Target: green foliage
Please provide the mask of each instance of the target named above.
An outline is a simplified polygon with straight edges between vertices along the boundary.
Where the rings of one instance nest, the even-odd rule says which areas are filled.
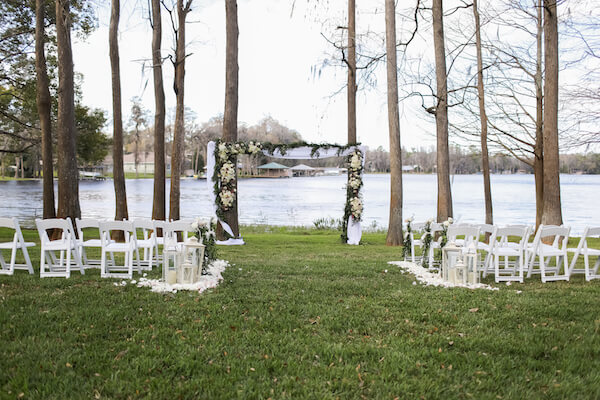
[[[313,227],[318,230],[335,230],[342,231],[343,223],[341,219],[336,219],[331,217],[327,218],[328,217],[323,217],[317,219],[313,221]]]
[[[134,285],[114,286],[115,280],[101,279],[97,270],[87,270],[85,275],[74,274],[70,279],[41,279],[18,270],[14,276],[0,276],[0,371],[1,397],[49,399],[130,398],[290,399],[381,399],[400,398],[491,399],[591,399],[600,397],[600,341],[597,309],[600,292],[600,281],[586,282],[578,275],[569,282],[540,283],[538,277],[519,285],[501,285],[498,291],[441,288],[413,285],[414,278],[386,262],[399,259],[398,248],[385,246],[385,234],[365,234],[363,246],[342,246],[334,232],[274,227],[272,233],[245,233],[246,246],[222,246],[220,256],[232,263],[219,287],[200,294],[182,291],[175,294],[158,294]],[[30,250],[37,273],[39,262],[39,247]],[[26,240],[36,240],[37,233],[27,229]],[[159,277],[160,271],[154,270],[149,277]]]
[[[106,117],[104,111],[97,109],[92,110],[85,106],[77,105],[75,113],[77,132],[77,152],[79,165],[95,165],[101,162],[107,155],[112,141],[102,130],[106,123]]]

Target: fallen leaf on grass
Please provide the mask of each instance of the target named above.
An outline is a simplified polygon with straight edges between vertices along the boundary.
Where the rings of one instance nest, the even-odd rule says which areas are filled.
[[[128,350],[124,350],[120,352],[115,356],[114,360],[117,361],[121,359],[122,357],[128,353]]]
[[[473,312],[478,312],[479,310],[479,308],[472,308],[468,310],[470,312],[475,313]]]

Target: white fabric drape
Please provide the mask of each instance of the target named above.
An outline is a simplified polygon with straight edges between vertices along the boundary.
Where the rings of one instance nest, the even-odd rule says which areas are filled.
[[[363,167],[365,162],[366,147],[362,146],[353,146],[341,152],[336,148],[320,149],[312,156],[312,148],[308,146],[289,149],[283,155],[278,149],[271,153],[267,150],[261,150],[264,155],[275,158],[296,159],[316,159],[343,156],[347,156],[353,153],[357,149],[361,151],[363,155],[362,159]],[[216,145],[214,141],[210,141],[207,146],[207,169],[206,174],[209,197],[212,203],[215,214],[217,209],[216,200],[213,187],[213,178],[216,161],[214,155]],[[362,231],[360,221],[356,221],[350,216],[348,220],[347,233],[348,238],[347,244],[354,245],[358,245],[362,235]],[[243,238],[235,239],[231,238],[226,241],[217,241],[217,244],[230,245],[244,244]],[[233,236],[233,232],[228,224],[218,218],[219,222],[226,232]]]

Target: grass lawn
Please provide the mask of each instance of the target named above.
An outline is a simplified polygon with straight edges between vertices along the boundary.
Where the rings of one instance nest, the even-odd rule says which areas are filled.
[[[384,246],[385,234],[364,234],[364,246],[341,245],[337,232],[278,228],[246,228],[244,234],[247,246],[220,247],[220,257],[232,262],[220,287],[201,294],[186,292],[162,295],[133,285],[117,286],[94,270],[82,276],[75,272],[71,279],[44,278],[18,270],[14,276],[0,276],[0,398],[76,399],[105,398],[261,399],[302,398],[327,399],[381,398],[470,399],[600,398],[600,281],[585,282],[580,274],[570,281],[541,284],[538,277],[523,284],[501,285],[499,291],[433,288],[413,284],[414,279],[386,262],[399,259],[400,249]],[[31,249],[37,271],[40,248]],[[38,235],[32,231],[24,231],[30,240]]]

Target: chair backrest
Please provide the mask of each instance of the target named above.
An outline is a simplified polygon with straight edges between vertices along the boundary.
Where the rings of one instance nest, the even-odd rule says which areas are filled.
[[[479,224],[475,226],[477,226],[479,227],[480,235],[483,234],[492,234],[494,230],[495,226],[491,224]]]
[[[542,242],[544,238],[548,238],[553,237],[552,247],[566,249],[567,243],[569,237],[570,231],[570,227],[551,225],[544,226],[540,226],[540,239]],[[560,242],[562,237],[562,243]]]
[[[187,240],[188,234],[192,230],[191,225],[188,221],[183,221],[179,220],[177,221],[172,221],[167,224],[164,228],[167,234],[171,236],[176,237],[178,233],[181,233],[182,238],[183,242]],[[165,235],[163,232],[163,236]]]
[[[79,240],[83,240],[84,236],[84,232],[83,230],[87,228],[94,228],[99,229],[99,224],[100,220],[97,219],[85,218],[84,219],[76,218],[75,223]]]
[[[586,237],[596,237],[596,236],[600,237],[600,227],[587,227],[584,232]]]
[[[136,230],[137,235],[137,230],[141,230],[144,240],[151,238],[156,238],[156,230],[155,226],[154,221],[144,218],[133,219],[133,223]]]
[[[125,243],[129,243],[131,241],[135,241],[135,230],[134,225],[132,221],[99,221],[99,228],[101,239],[103,243],[107,243],[110,239],[111,233],[114,231],[121,231],[124,235]]]
[[[441,232],[442,230],[442,225],[443,224],[434,222],[434,223],[431,224],[431,231],[432,233],[437,232]]]
[[[166,226],[169,222],[161,220],[152,220],[153,226],[156,233],[156,236],[159,237],[159,232],[163,237],[165,234],[165,228]]]
[[[14,218],[0,218],[0,227],[4,228],[15,229],[16,219]]]
[[[13,217],[14,218],[0,218],[0,227],[2,228],[6,228],[14,230],[13,241],[15,243],[24,243],[24,239],[17,219]]]
[[[494,246],[502,246],[506,245],[509,241],[509,237],[516,237],[518,240],[518,249],[523,250],[529,238],[529,226],[523,226],[519,227],[515,226],[508,226],[495,229],[490,242]]]
[[[465,224],[459,225],[450,225],[448,228],[448,234],[447,232],[448,241],[455,241],[458,236],[463,236],[465,245],[467,247],[470,243],[474,243],[476,247],[479,240],[479,227]]]
[[[45,241],[46,243],[50,241],[47,231],[50,230],[60,230],[62,231],[60,240],[64,240],[68,239],[71,240],[75,238],[71,221],[72,220],[68,217],[65,219],[36,219],[35,221],[39,236],[40,236],[40,240]]]

